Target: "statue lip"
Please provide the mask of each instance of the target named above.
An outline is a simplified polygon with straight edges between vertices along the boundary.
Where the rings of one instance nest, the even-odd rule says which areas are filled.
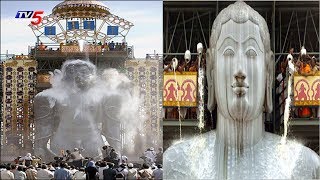
[[[247,83],[245,82],[236,82],[231,85],[232,88],[244,88],[248,89],[249,87]]]
[[[244,96],[246,93],[249,87],[247,83],[243,82],[240,83],[238,82],[235,83],[234,82],[231,86],[233,90],[234,93],[239,97]]]

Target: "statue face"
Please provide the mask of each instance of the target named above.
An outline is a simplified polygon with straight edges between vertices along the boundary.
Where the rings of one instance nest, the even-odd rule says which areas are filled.
[[[241,24],[236,23],[232,20],[230,20],[222,25],[221,33],[217,41],[215,51],[215,65],[216,71],[212,72],[214,74],[215,88],[217,103],[219,109],[225,117],[240,121],[248,121],[255,118],[262,113],[263,103],[264,103],[266,75],[265,68],[265,53],[264,46],[261,39],[258,26],[250,21]]]
[[[69,83],[74,83],[77,87],[81,89],[85,89],[89,87],[92,83],[94,80],[94,73],[92,69],[85,64],[71,64],[73,65],[69,65],[66,69],[65,76],[66,81],[71,82]]]

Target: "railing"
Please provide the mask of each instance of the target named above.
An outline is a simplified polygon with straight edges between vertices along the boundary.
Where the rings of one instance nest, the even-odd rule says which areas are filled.
[[[33,57],[29,55],[25,55],[21,54],[22,55],[8,54],[1,54],[1,62],[8,60],[24,60],[33,59]]]
[[[127,46],[123,47],[115,46],[116,47],[110,49],[108,46],[104,45],[93,44],[87,45],[84,48],[81,52],[78,44],[48,44],[42,44],[38,46],[31,46],[29,49],[29,54],[36,57],[41,56],[48,56],[52,55],[53,56],[57,55],[57,54],[62,56],[67,54],[71,54],[84,53],[94,54],[98,56],[103,56],[107,54],[118,53],[126,52],[126,53],[129,58],[133,58],[134,57],[133,50],[133,46]]]
[[[13,59],[15,55],[13,54],[1,54],[1,62],[5,61],[6,60]]]
[[[158,60],[162,59],[163,55],[159,54],[146,54],[146,59],[149,60]]]

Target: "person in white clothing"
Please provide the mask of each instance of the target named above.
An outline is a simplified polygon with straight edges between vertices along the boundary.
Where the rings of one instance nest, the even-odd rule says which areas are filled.
[[[130,180],[136,180],[138,178],[138,174],[137,170],[132,167],[134,167],[132,163],[129,163],[128,166],[128,172],[127,179]]]
[[[19,161],[21,161],[25,163],[23,164],[27,167],[31,165],[32,163],[32,159],[33,161],[31,154],[32,153],[27,153],[26,156],[20,158]]]
[[[72,175],[73,175],[78,171],[73,164],[71,167],[70,165],[70,170],[69,170]]]
[[[52,179],[54,177],[54,173],[52,171],[48,170],[47,165],[43,164],[41,167],[41,168],[37,173],[37,179]]]
[[[79,171],[76,172],[73,177],[74,180],[85,180],[86,178],[86,174],[84,168],[80,168]]]
[[[105,161],[102,161],[98,170],[99,178],[99,180],[103,180],[103,170],[108,169],[107,165]]]
[[[10,172],[11,168],[10,166],[5,167],[7,166],[1,165],[0,169],[1,169],[0,175],[0,179],[5,179],[12,180],[14,179],[14,175],[11,171]]]
[[[126,168],[126,165],[125,164],[121,164],[120,167],[119,167],[115,169],[116,173],[116,178],[122,178],[127,179],[128,171]]]
[[[74,148],[74,152],[72,154],[74,155],[75,159],[73,160],[77,160],[84,159],[84,158],[81,153],[80,151],[82,151],[77,148]]]
[[[153,147],[152,147],[148,149],[146,149],[148,150],[144,152],[145,157],[150,158],[152,163],[154,163],[156,158],[156,152],[155,152]]]

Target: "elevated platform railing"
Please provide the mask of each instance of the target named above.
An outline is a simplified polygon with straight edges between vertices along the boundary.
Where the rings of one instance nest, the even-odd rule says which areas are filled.
[[[34,59],[33,57],[29,55],[25,55],[21,54],[22,55],[8,54],[1,54],[1,62],[8,60],[27,60]]]
[[[1,54],[1,62],[5,61],[6,60],[13,59],[15,55],[13,54]]]
[[[52,44],[48,43],[46,44],[42,44],[34,46],[29,47],[29,54],[34,57],[36,58],[47,57],[55,57],[76,56],[80,56],[84,54],[85,53],[89,55],[89,56],[102,57],[110,57],[108,56],[115,57],[119,56],[123,57],[124,56],[133,58],[133,46],[128,46],[126,45],[121,47],[117,47],[111,48],[106,45],[92,44],[86,44],[81,52],[80,48],[78,44]]]

